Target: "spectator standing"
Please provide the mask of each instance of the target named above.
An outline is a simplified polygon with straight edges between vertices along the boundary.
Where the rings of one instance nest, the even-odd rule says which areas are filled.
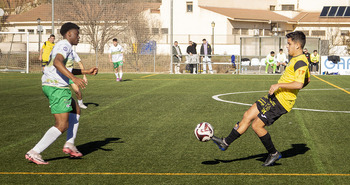
[[[197,57],[197,53],[196,48],[197,44],[195,42],[189,41],[189,46],[188,46],[186,51],[187,51],[188,56],[187,57],[187,61],[190,63],[188,69],[190,72],[191,73],[196,74],[196,69]]]
[[[211,74],[213,74],[211,60],[211,56],[207,56],[210,55],[211,55],[212,52],[211,45],[207,43],[206,39],[201,40],[203,41],[203,42],[200,49],[200,53],[203,60],[202,59],[203,63],[203,74],[206,74],[206,64],[208,64],[209,72]]]
[[[181,74],[180,71],[180,63],[182,59],[182,53],[177,41],[176,42],[175,40],[174,45],[172,49],[173,55],[173,61],[175,64],[175,74]]]
[[[311,63],[310,57],[310,53],[308,52],[307,48],[304,48],[303,52],[308,60],[309,63]]]
[[[318,72],[320,57],[317,51],[318,50],[314,50],[310,57],[311,62],[310,63],[310,72],[313,72],[313,66],[316,66],[316,72]]]

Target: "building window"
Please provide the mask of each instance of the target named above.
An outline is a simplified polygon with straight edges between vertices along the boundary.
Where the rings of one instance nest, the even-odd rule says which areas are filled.
[[[273,5],[270,5],[270,11],[275,11],[275,7],[277,6]]]
[[[341,36],[349,36],[349,30],[341,30]]]
[[[28,29],[27,32],[28,30],[29,34],[34,34],[34,29]]]
[[[232,35],[240,35],[240,29],[234,28],[232,30]]]
[[[52,29],[46,29],[46,34],[52,34]]]
[[[152,28],[152,34],[159,34],[159,28]]]
[[[164,34],[168,34],[168,28],[161,28],[161,33]]]
[[[282,11],[294,11],[294,5],[282,5]]]
[[[241,35],[249,35],[249,29],[241,29]]]
[[[192,1],[190,2],[186,2],[186,12],[193,12],[193,2]]]
[[[18,29],[18,32],[25,32],[25,29]]]
[[[38,35],[39,33],[40,32],[41,32],[41,35],[43,33],[43,29],[40,31],[38,29],[37,30]]]
[[[313,30],[311,31],[312,35],[313,36],[325,36],[326,34],[324,30]]]
[[[264,32],[264,36],[271,36],[272,35],[272,31],[267,29],[265,29]]]

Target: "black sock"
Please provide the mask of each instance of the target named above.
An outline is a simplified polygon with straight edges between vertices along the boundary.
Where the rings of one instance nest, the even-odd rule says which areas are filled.
[[[279,70],[280,66],[277,66],[277,70]]]
[[[271,137],[269,133],[267,133],[267,134],[261,137],[259,137],[261,141],[265,147],[268,152],[268,153],[273,154],[275,154],[277,151],[272,142],[272,141]]]
[[[239,132],[238,133],[234,127],[231,132],[225,139],[226,144],[230,145],[233,141],[240,137],[241,135]]]

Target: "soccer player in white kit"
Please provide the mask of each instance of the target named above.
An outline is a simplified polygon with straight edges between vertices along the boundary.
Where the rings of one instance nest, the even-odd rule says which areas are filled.
[[[117,81],[122,81],[123,71],[122,73],[123,59],[123,51],[124,51],[122,46],[118,44],[118,41],[115,37],[113,40],[113,45],[110,47],[109,52],[109,59],[111,63],[112,61],[115,70],[116,80]]]
[[[48,162],[44,161],[40,153],[44,151],[49,146],[64,132],[67,130],[67,139],[65,144],[63,147],[63,152],[70,155],[72,157],[80,157],[83,155],[77,149],[74,144],[79,123],[80,113],[80,108],[71,96],[71,92],[69,88],[69,78],[80,88],[85,88],[86,82],[82,79],[76,77],[75,75],[84,74],[96,75],[99,70],[95,67],[88,70],[72,69],[71,73],[67,68],[67,62],[72,56],[72,45],[77,45],[79,41],[79,26],[73,23],[69,22],[62,25],[60,32],[64,39],[57,43],[53,49],[50,56],[50,60],[44,71],[42,78],[42,90],[49,100],[51,108],[51,112],[54,116],[55,120],[55,125],[48,129],[44,136],[42,138],[34,147],[26,153],[25,158],[37,164],[48,164]]]

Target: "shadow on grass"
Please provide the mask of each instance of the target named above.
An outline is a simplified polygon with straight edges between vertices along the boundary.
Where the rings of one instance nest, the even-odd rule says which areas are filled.
[[[117,141],[121,139],[122,138],[106,138],[105,140],[89,142],[81,145],[77,146],[77,149],[85,156],[89,154],[98,150],[109,151],[113,151],[113,149],[108,149],[102,148],[105,146],[110,143],[125,143],[122,141]],[[45,160],[47,161],[51,161],[65,159],[69,158],[74,160],[78,160],[83,158],[70,158],[70,156],[63,156],[65,157],[60,157],[48,159]]]
[[[256,159],[256,160],[264,162],[266,159],[268,154],[266,153],[262,153],[264,154],[259,154],[246,157],[242,158],[235,159],[231,160],[225,160],[215,159],[212,161],[203,161],[202,164],[207,165],[215,165],[221,163],[230,163],[232,162],[245,160]],[[282,156],[282,158],[286,158],[293,157],[297,155],[301,155],[306,153],[306,152],[311,149],[305,145],[307,144],[292,144],[292,148],[286,150],[281,152]],[[279,163],[275,163],[274,165],[280,165]]]
[[[88,108],[90,105],[95,105],[93,106],[98,107],[100,105],[96,103],[84,103],[84,106],[85,104]]]

